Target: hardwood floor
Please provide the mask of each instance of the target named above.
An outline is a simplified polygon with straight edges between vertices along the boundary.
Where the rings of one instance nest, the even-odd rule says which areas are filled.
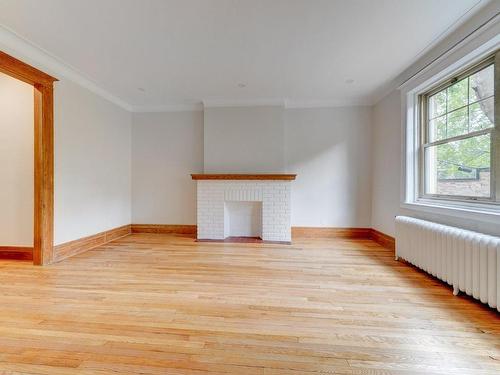
[[[393,253],[368,240],[329,240],[312,239],[296,240],[292,246],[259,244],[199,243],[188,237],[160,234],[134,234],[51,266],[36,267],[27,262],[0,260],[0,374],[246,374],[250,375],[305,374],[500,374],[500,318],[496,312],[466,297],[454,297],[449,287],[405,264],[393,260]]]

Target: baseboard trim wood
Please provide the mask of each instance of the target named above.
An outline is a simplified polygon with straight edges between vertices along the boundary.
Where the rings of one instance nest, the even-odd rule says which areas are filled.
[[[320,227],[292,227],[292,237],[315,238],[313,237],[326,238],[371,238],[371,228],[342,228]],[[182,225],[160,224],[132,224],[132,233],[160,233],[169,234],[196,235],[197,231],[197,225]]]
[[[196,238],[197,226],[193,225],[153,224],[130,224],[55,246],[54,249],[54,261],[57,262],[75,255],[79,254],[117,239],[128,235],[132,233],[149,233],[186,235]],[[323,227],[292,227],[292,238],[296,239],[305,238],[333,238],[356,239],[371,239],[387,249],[395,250],[395,239],[388,235],[372,228],[345,228]],[[0,259],[23,259],[28,260],[33,258],[33,248],[16,248],[26,250],[9,250],[9,247],[0,247]]]
[[[371,228],[347,228],[325,227],[292,227],[292,238],[336,238],[357,239],[370,238],[371,234]]]
[[[22,260],[33,261],[33,247],[6,246],[0,246],[0,259],[18,260]]]
[[[377,230],[372,228],[371,231],[371,239],[379,244],[384,247],[391,250],[395,250],[395,238]]]
[[[326,227],[292,227],[292,238],[334,238],[357,239],[371,239],[378,243],[382,246],[391,249],[395,249],[395,239],[392,237],[372,228],[348,228]],[[188,235],[196,237],[197,229],[196,225],[155,224],[154,224],[131,224],[131,233],[150,233],[171,234]]]
[[[391,250],[395,250],[395,238],[372,228],[345,228],[323,227],[292,227],[292,238],[335,238],[358,239],[370,239],[376,242],[380,245]]]
[[[197,225],[184,225],[162,224],[131,224],[131,229],[132,233],[152,233],[171,234],[175,234],[190,235],[195,236],[197,232]]]
[[[131,232],[131,225],[126,225],[119,227],[89,236],[58,245],[54,246],[54,261],[57,262],[67,258],[84,252],[130,234]]]

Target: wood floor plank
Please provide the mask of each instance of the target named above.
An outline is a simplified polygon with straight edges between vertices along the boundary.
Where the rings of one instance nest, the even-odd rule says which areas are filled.
[[[467,297],[453,296],[448,286],[405,263],[394,261],[392,252],[370,240],[358,239],[297,239],[293,245],[196,242],[186,235],[141,233],[128,236],[48,267],[35,267],[25,262],[0,259],[0,374],[193,374],[293,375],[330,374],[450,374],[487,375],[500,373],[500,318],[497,312]]]

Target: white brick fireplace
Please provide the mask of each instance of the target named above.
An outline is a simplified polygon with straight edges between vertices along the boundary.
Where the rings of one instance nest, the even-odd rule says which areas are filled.
[[[291,182],[296,175],[203,175],[192,175],[193,179],[197,180],[197,240],[223,240],[231,236],[260,237],[263,241],[282,242],[291,243]]]

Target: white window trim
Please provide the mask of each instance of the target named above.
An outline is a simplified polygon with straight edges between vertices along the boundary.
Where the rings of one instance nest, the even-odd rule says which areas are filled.
[[[481,61],[500,47],[500,34],[471,51],[452,61],[450,56],[435,64],[441,66],[440,71],[438,66],[434,67],[434,73],[428,72],[408,82],[401,89],[403,130],[402,135],[402,156],[401,207],[408,209],[456,217],[460,217],[497,223],[500,222],[500,208],[498,204],[479,203],[439,199],[439,200],[419,198],[419,173],[418,169],[420,140],[420,123],[419,96],[423,94],[438,83],[451,78],[465,67]]]

